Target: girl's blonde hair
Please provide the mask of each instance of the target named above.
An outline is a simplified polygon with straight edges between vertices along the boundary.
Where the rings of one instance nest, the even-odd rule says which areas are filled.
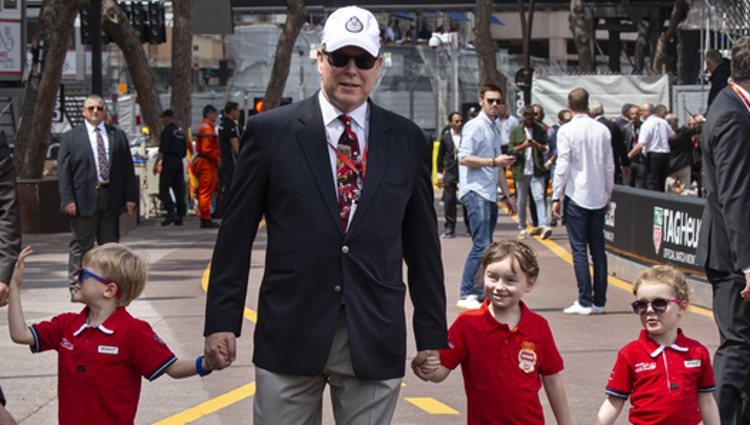
[[[673,266],[667,265],[656,265],[642,272],[637,278],[633,287],[633,294],[636,295],[640,286],[645,283],[660,283],[672,287],[676,297],[684,301],[689,303],[690,299],[690,291],[684,274]]]
[[[95,265],[103,276],[116,284],[119,292],[118,306],[127,306],[144,291],[148,270],[148,263],[144,256],[136,253],[124,245],[117,243],[108,243],[96,247],[86,253],[82,261],[84,265]]]
[[[518,264],[523,272],[531,279],[535,279],[539,273],[539,267],[536,255],[527,245],[521,242],[513,240],[504,240],[492,244],[488,247],[482,259],[482,268],[483,273],[489,265],[493,263],[502,261],[509,257],[515,260]]]

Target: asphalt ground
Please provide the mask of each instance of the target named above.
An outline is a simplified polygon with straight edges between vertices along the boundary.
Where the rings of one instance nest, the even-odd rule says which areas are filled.
[[[564,378],[568,399],[575,421],[580,424],[594,423],[596,410],[604,398],[603,389],[619,348],[637,336],[641,324],[628,305],[633,300],[628,283],[610,277],[606,314],[594,316],[565,315],[560,311],[576,299],[576,285],[564,228],[557,226],[550,240],[526,239],[538,255],[541,268],[538,284],[525,299],[529,306],[548,319],[565,363]],[[193,359],[202,352],[205,286],[216,230],[199,229],[197,218],[190,217],[183,226],[160,227],[158,219],[147,220],[121,239],[123,243],[148,255],[151,265],[148,285],[142,297],[131,304],[129,309],[133,315],[149,322],[178,357]],[[232,367],[203,378],[193,377],[177,381],[165,375],[153,382],[144,381],[136,424],[250,424],[254,391],[254,368],[251,362],[253,328],[259,283],[264,263],[265,233],[261,231],[254,245],[243,333],[238,342],[238,358]],[[6,309],[0,309],[0,381],[8,401],[7,408],[20,424],[55,424],[57,411],[56,352],[31,354],[28,348],[13,344],[8,337]],[[24,244],[34,246],[35,254],[27,260],[25,288],[22,295],[27,322],[34,323],[66,311],[79,311],[82,306],[69,303],[66,280],[68,233],[38,235],[24,235]],[[393,424],[460,424],[466,422],[466,402],[460,370],[455,370],[443,384],[423,383],[409,371],[404,379]],[[472,243],[460,222],[457,238],[442,240],[446,292],[448,297],[447,316],[450,324],[459,312],[455,305],[463,263]],[[682,327],[687,335],[702,342],[713,352],[719,342],[716,328],[708,310],[696,309],[683,319]],[[501,215],[494,239],[515,238],[518,225],[507,216]],[[409,327],[407,363],[417,353]],[[329,403],[324,399],[324,424],[334,424]],[[542,390],[541,394],[548,422],[555,423]],[[617,423],[627,424],[627,412],[623,411]],[[406,301],[407,318],[411,316],[411,304]]]

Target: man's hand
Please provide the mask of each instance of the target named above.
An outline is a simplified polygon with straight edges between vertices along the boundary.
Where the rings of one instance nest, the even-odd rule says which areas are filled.
[[[158,162],[156,162],[153,167],[153,173],[154,175],[158,175],[161,171],[162,169],[162,165]]]
[[[218,370],[224,369],[233,363],[236,357],[236,338],[233,332],[218,332],[208,335],[205,339],[204,350],[204,354],[213,369]]]
[[[746,285],[745,287],[740,293],[741,296],[744,301],[750,301],[750,273],[746,273],[745,276],[746,281]]]
[[[515,161],[516,157],[513,155],[509,155],[501,154],[496,157],[495,158],[495,166],[498,167],[508,167],[512,165]]]
[[[434,370],[434,366],[430,366],[430,360],[437,358],[439,362],[439,354],[438,350],[423,350],[418,352],[414,358],[411,363],[411,367],[414,373],[421,379],[426,380],[426,376]]]
[[[507,214],[510,216],[513,216],[517,214],[517,209],[515,204],[512,198],[506,196],[504,200],[507,210]]]
[[[554,217],[558,219],[561,219],[561,208],[559,199],[552,202],[552,212]]]
[[[127,202],[126,204],[126,208],[128,215],[133,215],[134,211],[135,213],[136,203],[132,202]]]
[[[627,166],[623,166],[622,168],[622,172],[623,176],[630,176],[632,172],[632,171],[631,167]]]
[[[65,213],[71,216],[75,216],[77,211],[76,210],[76,204],[73,202],[72,202],[65,205],[64,208]]]

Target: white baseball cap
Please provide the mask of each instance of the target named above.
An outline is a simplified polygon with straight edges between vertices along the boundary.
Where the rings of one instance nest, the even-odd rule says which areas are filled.
[[[324,51],[328,52],[332,52],[347,46],[355,46],[363,49],[374,57],[378,56],[380,48],[380,30],[376,19],[370,11],[356,6],[347,6],[335,10],[327,19],[322,34],[322,46]]]

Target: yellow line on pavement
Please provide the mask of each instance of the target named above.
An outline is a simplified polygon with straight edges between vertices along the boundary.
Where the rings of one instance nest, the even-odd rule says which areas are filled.
[[[406,397],[405,400],[413,404],[419,408],[430,414],[441,415],[454,415],[459,414],[459,412],[448,406],[432,398],[428,397]]]
[[[255,381],[246,385],[237,388],[200,404],[157,422],[153,425],[182,425],[192,422],[254,395],[256,390]]]

